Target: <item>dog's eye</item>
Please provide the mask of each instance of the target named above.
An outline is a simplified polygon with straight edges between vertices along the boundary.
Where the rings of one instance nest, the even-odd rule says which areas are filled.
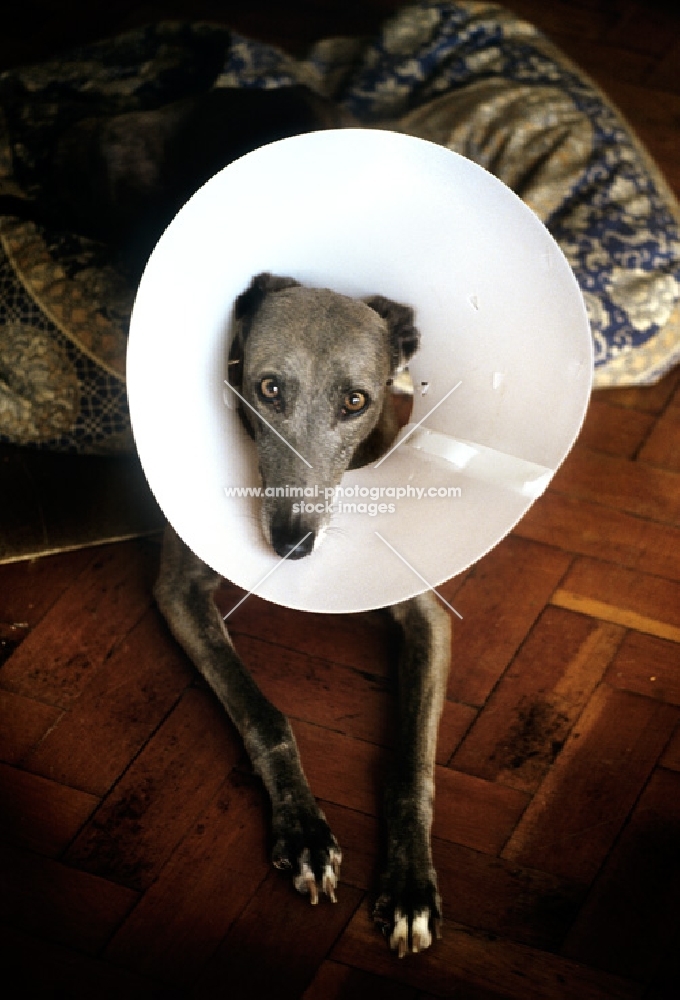
[[[356,415],[363,411],[367,407],[369,400],[366,393],[359,391],[352,391],[345,394],[342,407],[341,413],[343,417],[348,417]]]
[[[269,376],[262,379],[259,385],[259,392],[262,398],[268,402],[273,402],[280,399],[281,395],[280,387],[276,378],[272,376]]]

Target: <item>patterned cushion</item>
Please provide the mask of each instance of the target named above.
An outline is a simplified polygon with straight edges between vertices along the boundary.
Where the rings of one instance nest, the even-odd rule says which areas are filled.
[[[661,175],[626,123],[591,81],[534,28],[499,6],[481,2],[425,2],[401,10],[373,40],[336,39],[321,41],[302,62],[258,42],[232,35],[217,26],[162,24],[75,51],[68,58],[0,75],[0,194],[34,195],[40,186],[41,167],[55,132],[82,117],[149,109],[212,86],[274,88],[303,82],[348,110],[361,124],[407,132],[445,145],[477,161],[505,181],[534,209],[560,243],[582,288],[594,333],[596,386],[654,383],[680,358],[680,210]],[[38,223],[0,215],[0,440],[64,450],[111,452],[132,447],[124,385],[125,333],[135,290],[106,247],[74,234],[54,233]]]
[[[75,233],[54,230],[37,221],[0,214],[0,441],[82,453],[113,453],[134,450],[125,389],[125,359],[128,324],[136,287],[108,247]],[[230,34],[225,28],[201,25],[161,24],[76,50],[57,60],[0,74],[0,195],[39,195],[45,160],[53,148],[55,135],[84,118],[153,109],[212,86],[226,60]]]

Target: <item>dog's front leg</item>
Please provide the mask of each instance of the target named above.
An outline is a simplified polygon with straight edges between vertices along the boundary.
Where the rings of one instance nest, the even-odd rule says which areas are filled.
[[[169,527],[165,537],[159,578],[155,590],[156,600],[172,631],[231,717],[243,740],[255,770],[261,777],[272,802],[274,837],[273,862],[279,868],[293,870],[296,889],[310,895],[312,903],[318,902],[319,891],[324,891],[334,902],[341,857],[340,850],[311,792],[302,768],[293,732],[286,717],[269,702],[259,689],[235,651],[212,596],[221,579],[190,551]]]
[[[441,918],[441,905],[431,851],[431,829],[433,814],[435,757],[438,726],[445,697],[450,657],[451,629],[449,616],[431,592],[390,608],[391,613],[403,631],[403,642],[399,665],[399,719],[398,744],[385,798],[388,841],[386,869],[381,881],[381,892],[373,916],[389,938],[390,946],[402,957],[410,948],[416,953],[431,945],[433,930],[437,935]]]

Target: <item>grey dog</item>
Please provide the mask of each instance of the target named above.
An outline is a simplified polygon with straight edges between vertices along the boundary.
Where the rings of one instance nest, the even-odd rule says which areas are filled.
[[[307,486],[336,487],[346,470],[359,467],[384,454],[397,429],[389,383],[419,347],[412,309],[377,295],[360,301],[325,289],[305,288],[293,279],[259,274],[235,302],[235,334],[229,358],[230,381],[249,406],[240,409],[244,426],[256,443],[263,486]],[[236,652],[212,597],[221,579],[201,561],[168,528],[155,598],[171,629],[230,716],[271,799],[274,835],[273,864],[293,873],[295,887],[317,903],[322,893],[335,902],[341,858],[341,850],[309,788],[289,721],[263,696]],[[399,955],[426,949],[440,929],[441,907],[431,850],[436,738],[450,661],[450,618],[430,592],[387,609],[401,628],[403,641],[399,659],[399,735],[395,758],[386,791],[387,855],[374,917]],[[278,495],[262,502],[261,519],[265,538],[280,556],[313,558],[331,514],[294,512],[292,498]],[[314,473],[291,450],[309,458]],[[287,448],[273,430],[278,431],[293,448]]]

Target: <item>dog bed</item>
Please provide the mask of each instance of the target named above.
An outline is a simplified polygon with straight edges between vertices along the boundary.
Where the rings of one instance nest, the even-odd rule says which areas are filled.
[[[499,6],[481,2],[424,2],[400,10],[374,39],[329,39],[317,43],[303,61],[214,25],[162,23],[79,49],[62,58],[0,75],[0,194],[35,199],[56,135],[83,118],[154,108],[210,88],[280,88],[302,83],[346,110],[362,125],[406,132],[442,144],[482,164],[515,190],[543,220],[566,254],[583,291],[595,341],[595,386],[639,385],[655,383],[680,357],[680,211],[657,168],[625,122],[592,82],[535,28]],[[121,453],[133,448],[125,391],[126,334],[135,288],[106,244],[10,211],[0,215],[0,441],[77,453]]]

